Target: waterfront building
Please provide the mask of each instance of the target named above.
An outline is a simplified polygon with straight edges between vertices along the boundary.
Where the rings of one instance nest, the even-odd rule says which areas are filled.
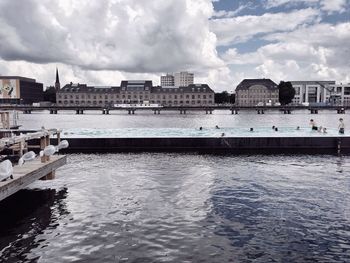
[[[330,97],[333,93],[335,81],[290,81],[292,85],[295,90],[295,95],[292,103],[296,105],[305,104],[325,104],[329,101]]]
[[[214,91],[206,84],[192,84],[186,87],[171,87],[153,86],[152,81],[148,80],[134,81],[122,81],[120,86],[101,87],[97,86],[88,86],[85,84],[75,84],[71,83],[66,85],[56,93],[56,101],[59,106],[100,106],[105,107],[112,106],[115,104],[135,104],[144,103],[157,104],[165,106],[209,106],[214,104]]]
[[[161,86],[163,87],[167,87],[167,86],[171,87],[175,86],[175,82],[174,75],[170,74],[166,74],[165,76],[161,76],[160,83]]]
[[[329,97],[329,102],[331,105],[350,106],[350,83],[346,84],[336,84],[332,85],[332,88]]]
[[[174,83],[175,87],[186,87],[194,83],[194,75],[193,73],[185,72],[178,72],[180,73],[175,73],[174,79]]]
[[[43,100],[43,83],[38,83],[35,79],[18,76],[0,76],[0,104],[33,104],[31,103],[39,102]]]
[[[293,100],[293,104],[298,105],[304,104],[313,105],[325,105],[346,106],[350,106],[350,84],[338,84],[334,81],[291,81],[292,84],[296,92],[295,96]]]
[[[278,85],[270,79],[245,79],[236,87],[236,105],[241,106],[273,105],[279,102],[279,94]]]

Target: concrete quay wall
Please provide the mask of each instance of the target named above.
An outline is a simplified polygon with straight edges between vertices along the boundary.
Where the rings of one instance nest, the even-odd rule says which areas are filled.
[[[64,150],[65,153],[96,153],[119,152],[190,152],[213,153],[248,154],[293,154],[297,153],[306,154],[339,154],[339,149],[341,154],[350,154],[350,137],[342,137],[226,137],[214,138],[210,137],[200,138],[196,137],[192,138],[188,137],[180,138],[67,138],[70,144],[69,148]]]

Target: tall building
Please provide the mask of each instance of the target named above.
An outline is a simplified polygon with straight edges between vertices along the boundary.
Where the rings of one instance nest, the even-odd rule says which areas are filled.
[[[174,75],[170,74],[166,74],[165,76],[161,76],[160,81],[161,79],[160,84],[163,87],[171,87],[175,86],[175,84]]]
[[[56,78],[55,85],[55,89],[57,92],[60,88],[60,86],[59,75],[58,70],[56,67]]]
[[[0,76],[0,103],[7,104],[31,104],[34,102],[39,102],[43,100],[43,84],[38,82],[34,79],[17,76]]]
[[[115,104],[133,104],[146,103],[157,104],[165,106],[208,106],[214,104],[214,92],[207,84],[194,84],[184,87],[165,88],[160,86],[153,86],[151,81],[122,81],[120,86],[100,87],[87,86],[86,84],[70,84],[66,85],[56,93],[56,100],[58,105],[63,106],[94,106],[109,107]]]
[[[236,87],[236,104],[240,106],[251,106],[271,104],[272,105],[279,102],[279,94],[278,85],[269,79],[245,79]]]
[[[185,87],[190,85],[194,83],[194,75],[193,73],[185,72],[178,72],[180,73],[175,73],[174,80],[174,85],[177,87]]]

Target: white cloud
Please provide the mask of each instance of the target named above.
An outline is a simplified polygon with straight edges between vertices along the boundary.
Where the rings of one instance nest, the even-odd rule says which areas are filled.
[[[349,73],[350,67],[350,49],[347,43],[350,43],[350,23],[342,23],[337,25],[325,24],[318,24],[307,27],[303,27],[291,32],[277,33],[266,36],[265,39],[275,42],[262,46],[254,52],[241,54],[235,49],[230,49],[223,55],[223,59],[229,64],[235,65],[250,64],[252,69],[258,76],[271,77],[277,81],[282,80],[289,80],[293,79],[298,80],[318,79],[323,80],[328,79],[344,82],[350,82],[350,77]]]
[[[208,0],[176,0],[168,1],[156,0],[152,1],[132,0],[97,0],[93,1],[51,0],[32,0],[22,1],[2,0],[0,4],[0,56],[5,60],[23,60],[36,63],[62,63],[72,65],[91,70],[120,70],[130,72],[149,72],[174,71],[183,68],[220,66],[221,62],[216,53],[216,36],[209,31],[208,19],[213,13],[212,3]]]
[[[242,16],[233,18],[215,19],[211,20],[211,28],[218,38],[218,45],[229,45],[235,43],[245,42],[252,38],[258,34],[263,34],[282,31],[288,31],[296,29],[299,26],[314,22],[320,13],[316,10],[309,8],[308,9],[298,10],[288,13],[267,13],[260,16]]]
[[[339,12],[339,13],[347,11],[346,10],[346,5],[349,3],[348,0],[322,0],[321,3],[321,9],[329,13]]]

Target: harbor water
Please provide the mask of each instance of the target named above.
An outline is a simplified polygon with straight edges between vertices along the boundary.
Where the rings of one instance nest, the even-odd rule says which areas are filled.
[[[137,154],[73,154],[68,156],[68,164],[56,171],[56,180],[36,182],[26,189],[0,203],[0,262],[350,262],[350,156],[312,155],[267,155],[209,155],[189,154],[141,153]],[[197,130],[201,125],[204,130],[215,131],[215,125],[233,131],[250,128],[268,133],[271,126],[278,126],[282,132],[300,125],[307,132],[308,122],[312,118],[320,125],[336,132],[339,117],[344,117],[345,125],[350,124],[350,117],[326,111],[314,116],[301,111],[288,115],[275,112],[258,115],[253,111],[234,115],[219,111],[210,116],[200,113],[181,115],[175,112],[158,115],[142,112],[132,116],[123,113],[103,115],[99,112],[85,115],[36,113],[29,115],[21,115],[19,121],[25,129],[39,129],[43,126],[61,128],[68,132],[106,130],[142,133],[142,128],[157,132]]]

